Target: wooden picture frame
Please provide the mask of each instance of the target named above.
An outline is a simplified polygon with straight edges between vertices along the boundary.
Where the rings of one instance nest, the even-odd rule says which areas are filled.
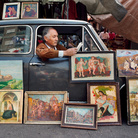
[[[0,124],[22,124],[22,120],[23,104],[23,90],[0,90],[0,119],[1,117],[0,122]]]
[[[128,77],[126,78],[127,94],[127,119],[128,117],[127,121],[128,125],[133,125],[138,124],[138,78],[136,77]]]
[[[62,113],[62,116],[61,127],[73,128],[90,129],[96,130],[97,128],[97,120],[96,122],[97,116],[97,105],[95,104],[90,104],[74,103],[65,103],[64,106]],[[77,120],[75,118],[76,116]]]
[[[39,13],[38,6],[38,2],[22,2],[21,13],[21,18],[24,19],[37,19],[38,17],[38,11]]]
[[[91,104],[97,104],[98,106],[98,110],[97,117],[98,125],[120,125],[122,124],[121,117],[120,97],[119,92],[119,82],[94,82],[92,83],[87,83],[87,102]]]
[[[122,49],[119,49],[115,52],[118,54],[116,54],[118,69],[119,77],[138,77],[138,50],[124,49],[120,50]]]
[[[92,82],[107,81],[114,81],[116,78],[116,65],[115,56],[115,52],[107,51],[97,51],[95,52],[83,52],[79,53],[79,52],[75,55],[70,57],[70,79],[72,83],[79,82]]]
[[[63,103],[66,103],[67,101],[67,91],[26,91],[25,94],[24,112],[24,123],[27,124],[61,124],[61,119],[62,109]]]
[[[20,2],[16,2],[12,3],[4,3],[3,10],[3,12],[2,19],[6,20],[7,19],[19,19],[20,11]]]

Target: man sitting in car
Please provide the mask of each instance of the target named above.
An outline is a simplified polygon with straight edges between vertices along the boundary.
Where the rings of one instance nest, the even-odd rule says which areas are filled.
[[[77,52],[77,48],[73,48],[67,49],[63,46],[58,44],[58,33],[54,28],[50,27],[46,27],[45,29],[44,27],[43,34],[43,38],[44,42],[39,44],[36,49],[36,54],[44,61],[49,58],[53,58],[67,56],[72,56],[76,54]]]

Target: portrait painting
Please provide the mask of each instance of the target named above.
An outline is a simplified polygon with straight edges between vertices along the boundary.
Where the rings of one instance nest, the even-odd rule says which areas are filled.
[[[93,104],[97,104],[98,106],[98,110],[97,117],[98,125],[121,125],[121,113],[120,106],[119,89],[119,83],[117,82],[100,82],[94,83],[95,82],[91,83],[87,83],[87,99],[88,103]]]
[[[128,108],[127,106],[128,112],[127,112],[128,114],[128,125],[131,125],[138,124],[138,78],[136,77],[127,77],[127,96],[128,102],[127,100],[128,104]]]
[[[97,129],[97,124],[96,120],[97,116],[97,105],[95,104],[86,104],[70,103],[66,103],[65,102],[64,107],[62,114],[62,120],[61,127],[79,128],[86,129]]]
[[[133,77],[137,76],[138,78],[138,50],[117,50],[117,56],[116,54],[117,58],[117,63],[118,67],[119,77],[131,77],[135,76]]]
[[[61,118],[63,103],[67,103],[67,92],[65,91],[26,91],[25,94],[25,98],[24,121],[25,124],[61,124]]]
[[[22,60],[0,60],[0,89],[21,89],[22,91],[23,87],[23,65]]]
[[[30,18],[34,18],[32,19],[37,18],[38,18],[38,2],[22,2],[21,14],[21,18],[28,18],[26,19]]]
[[[22,118],[23,102],[23,90],[0,90],[0,124],[8,124],[6,123],[11,124],[9,123],[21,124],[22,122]]]
[[[20,10],[20,2],[15,2],[17,3],[4,3],[3,12],[2,20],[3,19],[18,19],[19,18]]]
[[[99,51],[95,52],[82,52],[77,54],[73,56],[71,56],[70,65],[70,70],[71,82],[83,82],[100,81],[105,80],[107,81],[111,81],[115,80],[115,70],[116,66],[115,61],[115,53],[113,52],[108,51],[102,52],[98,52]]]

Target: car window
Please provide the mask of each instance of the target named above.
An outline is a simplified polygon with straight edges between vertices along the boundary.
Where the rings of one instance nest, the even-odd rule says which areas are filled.
[[[28,26],[2,26],[4,27],[0,27],[0,54],[9,54],[24,53],[22,54],[27,53],[29,52],[31,47],[30,48],[31,42],[31,28]]]

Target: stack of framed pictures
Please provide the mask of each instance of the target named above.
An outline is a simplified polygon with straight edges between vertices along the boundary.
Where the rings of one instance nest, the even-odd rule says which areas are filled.
[[[38,10],[39,12],[38,7],[38,2],[14,2],[12,3],[4,3],[3,12],[2,19],[20,19],[18,18],[25,19],[33,19],[38,18]],[[21,6],[21,10],[20,8]]]
[[[119,75],[119,77],[125,77],[126,79],[127,95],[127,107],[128,125],[138,124],[138,101],[138,91],[137,93],[138,85],[138,50],[117,50],[117,60]]]

